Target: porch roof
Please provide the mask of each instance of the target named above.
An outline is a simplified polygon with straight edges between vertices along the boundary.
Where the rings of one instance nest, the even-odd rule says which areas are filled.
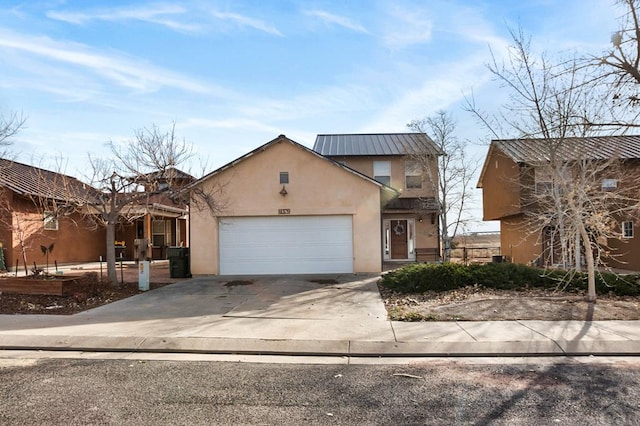
[[[436,212],[439,210],[438,205],[438,201],[433,197],[426,197],[424,198],[397,198],[392,200],[387,204],[385,205],[383,210],[386,212],[393,211],[401,211],[405,212],[409,211],[414,212]]]

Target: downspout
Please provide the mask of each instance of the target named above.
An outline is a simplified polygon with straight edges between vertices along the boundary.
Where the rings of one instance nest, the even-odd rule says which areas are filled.
[[[381,262],[381,272],[384,272],[385,252],[384,254],[385,242],[385,236],[383,232],[384,228],[383,229],[384,223],[382,208],[380,209],[379,224],[379,235],[381,238],[379,246],[379,248],[381,256],[380,258]]]
[[[436,214],[436,218],[437,242],[437,252],[439,257],[438,261],[442,261],[441,251],[442,249],[442,245],[440,229],[440,214]]]

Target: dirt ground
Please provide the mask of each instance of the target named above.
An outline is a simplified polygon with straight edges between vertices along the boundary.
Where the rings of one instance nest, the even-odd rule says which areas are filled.
[[[73,314],[97,307],[125,298],[141,293],[138,289],[138,278],[139,272],[135,263],[118,269],[118,283],[114,286],[100,279],[100,268],[76,267],[69,271],[67,275],[78,275],[82,276],[80,285],[83,289],[67,297],[41,295],[27,295],[0,293],[0,314],[35,314],[68,315]],[[187,278],[171,278],[168,263],[151,264],[150,273],[150,290],[152,290]],[[103,271],[103,278],[106,278],[106,271]]]
[[[503,320],[640,320],[640,297],[620,297],[608,295],[599,295],[596,304],[586,303],[584,294],[560,292],[538,289],[528,289],[520,291],[508,291],[483,288],[475,286],[441,293],[429,292],[418,294],[398,294],[379,286],[389,317],[394,320],[415,321],[449,321],[453,320],[472,321]]]

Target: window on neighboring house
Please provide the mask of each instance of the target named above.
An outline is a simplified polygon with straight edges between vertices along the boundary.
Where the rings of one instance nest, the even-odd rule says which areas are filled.
[[[45,211],[44,214],[44,229],[47,230],[52,230],[57,231],[58,229],[58,220],[53,211]]]
[[[603,179],[602,182],[602,190],[605,191],[612,191],[616,189],[617,187],[617,180],[615,179]]]
[[[623,222],[622,223],[622,237],[625,238],[633,238],[634,236],[634,229],[633,222],[631,221],[625,221]]]
[[[152,220],[152,245],[156,247],[161,247],[165,246],[165,220]]]
[[[405,171],[406,189],[422,189],[423,182],[422,175],[422,169],[419,163],[415,161],[406,161],[405,164]]]
[[[280,172],[280,184],[288,184],[289,182],[289,173],[287,172]]]
[[[391,165],[390,161],[374,161],[373,165],[373,169],[374,179],[379,182],[390,187],[391,183]]]
[[[570,167],[562,165],[553,170],[548,166],[536,167],[534,171],[535,189],[537,194],[550,194],[553,190],[562,191],[564,187],[570,186],[573,180],[573,176]]]
[[[551,192],[552,186],[552,178],[551,174],[549,170],[539,168],[535,168],[534,171],[535,186],[535,190],[536,194],[547,194]]]

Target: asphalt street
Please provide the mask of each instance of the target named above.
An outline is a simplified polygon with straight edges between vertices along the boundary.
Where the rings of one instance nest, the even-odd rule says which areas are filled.
[[[362,425],[447,424],[470,425],[586,425],[590,424],[631,425],[640,423],[640,360],[604,364],[543,362],[503,363],[496,360],[488,364],[442,361],[419,362],[401,365],[313,365],[191,361],[54,359],[3,359],[0,366],[0,423],[10,425],[209,425],[213,424],[236,425]]]

